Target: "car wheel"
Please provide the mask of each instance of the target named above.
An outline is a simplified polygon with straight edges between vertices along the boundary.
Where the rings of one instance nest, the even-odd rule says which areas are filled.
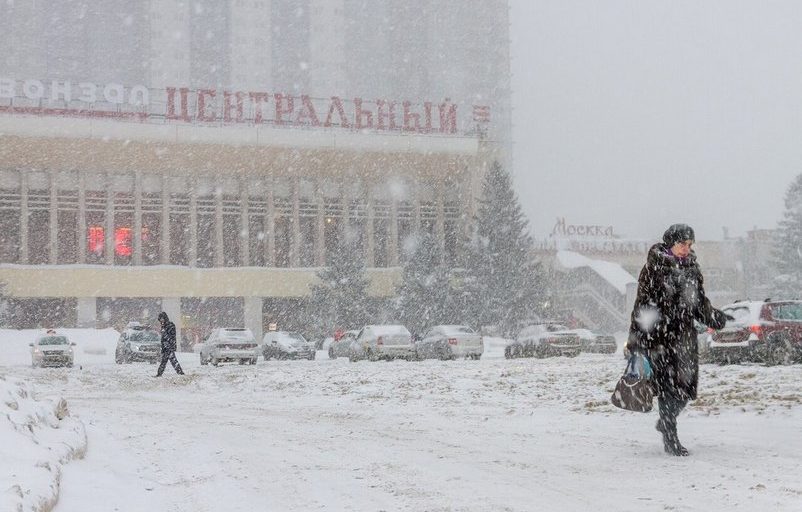
[[[207,365],[208,363],[208,362],[204,357],[202,353],[199,354],[200,360],[200,364],[203,365]]]
[[[777,340],[767,346],[766,363],[768,366],[781,365],[785,364],[787,355],[788,353],[786,343],[782,340]]]
[[[209,362],[215,367],[219,365],[219,362],[217,358],[213,356],[212,355]]]
[[[440,355],[440,359],[444,361],[453,359],[453,356],[450,349],[448,347],[444,347],[441,352]]]
[[[329,347],[328,354],[329,359],[336,359],[336,358],[332,349],[330,348]]]
[[[255,357],[251,359],[250,362],[251,365],[256,365],[257,363],[258,358],[256,357]]]

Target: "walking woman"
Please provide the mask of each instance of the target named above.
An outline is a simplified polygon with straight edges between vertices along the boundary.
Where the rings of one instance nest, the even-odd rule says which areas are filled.
[[[652,364],[660,417],[655,428],[662,433],[665,451],[671,455],[687,456],[690,452],[680,443],[677,432],[677,417],[690,400],[696,400],[698,380],[698,343],[694,320],[715,329],[723,328],[726,321],[726,315],[713,307],[705,295],[702,275],[692,248],[695,238],[693,228],[684,224],[674,224],[667,229],[663,236],[663,243],[654,244],[648,252],[647,261],[639,276],[637,296],[635,301],[627,346],[632,351],[639,351],[646,355]]]

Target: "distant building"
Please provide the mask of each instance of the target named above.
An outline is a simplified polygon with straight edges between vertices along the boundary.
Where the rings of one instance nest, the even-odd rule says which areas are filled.
[[[214,325],[246,325],[258,333],[273,321],[285,328],[303,327],[302,305],[317,268],[325,265],[333,248],[343,242],[370,267],[371,293],[378,298],[392,293],[407,242],[423,230],[436,236],[448,259],[456,259],[457,238],[467,230],[483,174],[493,160],[508,158],[510,143],[509,24],[507,1],[438,2],[375,0],[267,0],[110,2],[14,2],[4,6],[0,27],[0,75],[0,280],[10,298],[7,313],[13,326],[75,325],[120,326],[132,319],[152,319],[163,308],[193,337]]]

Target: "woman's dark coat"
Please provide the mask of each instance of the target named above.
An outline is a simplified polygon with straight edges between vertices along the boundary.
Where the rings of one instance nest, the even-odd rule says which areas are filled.
[[[702,275],[693,252],[686,258],[675,257],[666,244],[660,243],[652,246],[648,253],[647,262],[639,275],[637,296],[633,310],[628,345],[629,350],[642,350],[649,358],[653,367],[657,395],[670,397],[682,400],[696,399],[698,379],[698,343],[694,320],[715,329],[723,328],[727,318],[724,314],[712,307],[704,292]]]

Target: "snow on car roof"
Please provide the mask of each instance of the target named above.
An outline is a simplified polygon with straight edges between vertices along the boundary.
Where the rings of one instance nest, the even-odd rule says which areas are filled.
[[[560,265],[568,269],[572,269],[587,266],[612,285],[617,288],[620,293],[626,293],[626,288],[628,284],[637,283],[637,280],[618,263],[600,260],[595,260],[571,251],[561,250],[557,252],[557,259]]]
[[[410,334],[408,330],[405,326],[401,325],[369,325],[368,328],[372,330],[375,334],[380,335],[386,335],[399,334],[408,335]]]
[[[760,318],[760,314],[765,302],[759,301],[742,301],[723,306],[721,310],[735,317],[735,321],[732,323],[742,324],[758,322]]]

